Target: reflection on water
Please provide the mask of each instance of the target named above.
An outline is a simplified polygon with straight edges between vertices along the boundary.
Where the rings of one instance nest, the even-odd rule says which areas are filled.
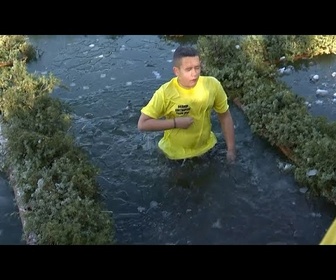
[[[74,108],[74,123],[72,130],[77,142],[89,155],[93,163],[99,167],[101,172],[97,179],[102,189],[102,194],[110,211],[112,211],[116,222],[118,244],[273,244],[279,242],[283,244],[318,244],[333,218],[335,207],[329,204],[301,193],[291,174],[279,168],[279,163],[286,163],[285,158],[261,139],[252,134],[245,117],[241,111],[231,104],[232,113],[235,125],[238,154],[237,162],[233,167],[226,164],[225,145],[217,119],[213,115],[213,129],[219,140],[217,145],[209,156],[197,161],[177,162],[168,161],[158,150],[157,143],[162,136],[162,132],[142,133],[137,130],[137,122],[141,109],[160,85],[172,77],[171,56],[177,44],[152,35],[130,35],[113,38],[100,36],[82,36],[32,37],[32,42],[38,46],[43,54],[39,60],[29,65],[29,70],[38,73],[49,71],[60,77],[69,90],[57,89],[52,95],[65,101]]]

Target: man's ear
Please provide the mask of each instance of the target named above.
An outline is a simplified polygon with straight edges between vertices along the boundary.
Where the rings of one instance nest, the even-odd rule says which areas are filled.
[[[177,77],[179,73],[179,71],[178,67],[175,67],[174,65],[173,70],[173,72]]]

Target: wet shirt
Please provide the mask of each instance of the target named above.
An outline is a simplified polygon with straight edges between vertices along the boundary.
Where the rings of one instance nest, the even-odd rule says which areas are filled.
[[[147,105],[142,108],[141,112],[150,117],[156,119],[164,118],[171,119],[179,117],[184,117],[188,116],[193,118],[194,122],[187,129],[177,128],[166,130],[164,132],[163,138],[159,141],[158,146],[166,155],[169,159],[184,159],[202,155],[213,147],[217,141],[216,137],[211,129],[211,112],[213,108],[218,113],[223,113],[227,111],[229,107],[227,100],[227,96],[221,84],[216,78],[209,76],[200,76],[198,81],[194,88],[188,89],[182,88],[177,81],[177,77],[173,78],[168,82],[162,85],[155,93]]]

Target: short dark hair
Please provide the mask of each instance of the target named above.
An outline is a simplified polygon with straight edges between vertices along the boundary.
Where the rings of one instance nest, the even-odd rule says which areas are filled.
[[[184,57],[192,57],[199,56],[199,54],[196,48],[193,47],[188,45],[181,45],[175,49],[173,56],[173,65],[176,67],[180,66],[180,60]]]

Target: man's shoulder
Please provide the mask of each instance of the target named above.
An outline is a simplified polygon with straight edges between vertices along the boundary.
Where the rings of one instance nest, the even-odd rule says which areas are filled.
[[[168,81],[164,83],[160,86],[160,89],[165,89],[169,87],[174,86],[174,81],[176,78],[177,77],[173,78]]]
[[[164,83],[158,88],[157,93],[163,94],[166,95],[168,93],[172,92],[173,88],[175,87],[174,78],[172,78],[172,79]]]
[[[200,76],[201,84],[202,82],[204,86],[217,89],[217,88],[221,86],[221,83],[216,77],[212,76]]]
[[[219,83],[219,81],[216,77],[212,76],[200,76],[200,78],[207,82],[214,83]]]

